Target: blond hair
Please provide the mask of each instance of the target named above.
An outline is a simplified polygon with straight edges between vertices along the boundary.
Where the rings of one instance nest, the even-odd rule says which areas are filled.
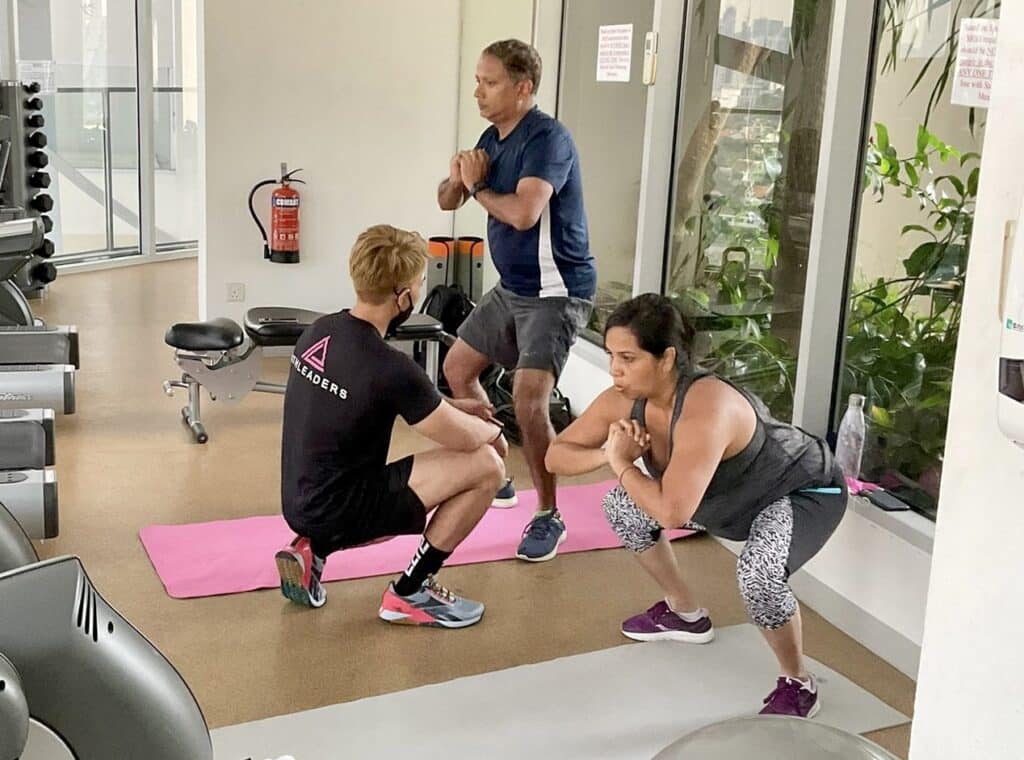
[[[411,281],[425,269],[427,258],[427,243],[418,233],[399,229],[389,225],[374,225],[359,235],[351,250],[349,271],[356,292],[361,299],[374,303],[381,303],[398,289],[408,286]]]

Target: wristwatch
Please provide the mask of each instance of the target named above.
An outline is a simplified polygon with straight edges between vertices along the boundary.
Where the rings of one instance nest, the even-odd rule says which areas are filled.
[[[469,195],[471,198],[475,198],[478,192],[490,188],[485,179],[473,184],[469,191]]]

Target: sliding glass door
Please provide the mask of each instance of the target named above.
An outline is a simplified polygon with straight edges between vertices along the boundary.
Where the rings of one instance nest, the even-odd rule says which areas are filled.
[[[160,250],[195,247],[198,236],[198,154],[196,0],[19,0],[17,7],[17,64],[20,79],[41,81],[46,123],[54,228],[50,236],[56,247],[56,262],[147,254]],[[142,187],[154,187],[154,218],[140,218]],[[154,66],[153,86],[139,92],[140,61]],[[153,145],[152,156],[140,162],[140,144]],[[153,120],[140,120],[141,105],[150,103]],[[140,34],[138,18],[151,18],[152,26]],[[143,251],[143,238],[155,241],[155,251]],[[143,236],[140,231],[151,228],[154,234]],[[148,14],[138,14],[143,3]]]

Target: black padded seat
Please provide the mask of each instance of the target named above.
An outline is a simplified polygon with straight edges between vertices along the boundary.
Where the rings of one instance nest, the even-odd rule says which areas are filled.
[[[192,351],[229,350],[243,344],[244,334],[241,327],[229,318],[217,318],[204,322],[178,323],[173,325],[165,332],[165,343],[175,348]]]
[[[443,331],[441,322],[427,314],[412,314],[408,320],[396,329],[392,337],[399,340],[424,340],[439,339]]]
[[[308,326],[324,314],[300,308],[278,307],[257,307],[247,311],[244,322],[246,332],[255,344],[263,346],[293,346]]]

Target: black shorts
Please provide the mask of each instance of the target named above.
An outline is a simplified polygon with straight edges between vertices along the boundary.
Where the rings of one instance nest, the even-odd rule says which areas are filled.
[[[314,526],[290,525],[295,532],[310,539],[313,552],[323,558],[336,551],[368,543],[381,538],[401,535],[422,533],[425,527],[427,511],[421,500],[408,484],[414,461],[413,455],[387,465],[381,470],[349,483],[345,489],[334,496],[327,512],[332,517],[326,522]]]

